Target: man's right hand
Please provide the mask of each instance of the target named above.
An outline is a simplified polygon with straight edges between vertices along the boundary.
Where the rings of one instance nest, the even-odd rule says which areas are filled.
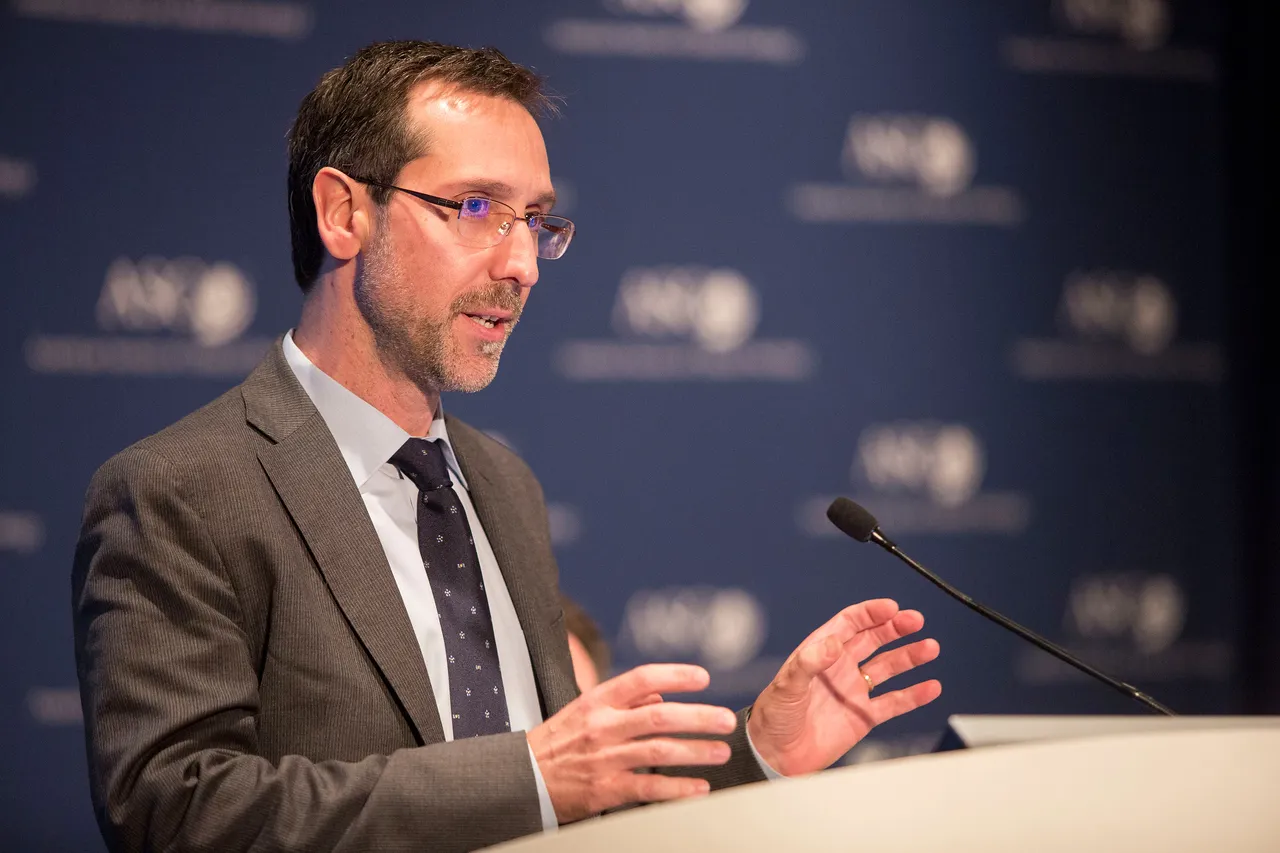
[[[634,772],[639,768],[692,765],[722,765],[730,759],[730,747],[722,741],[663,737],[674,734],[729,735],[737,724],[735,713],[723,707],[662,701],[662,693],[702,691],[709,683],[709,674],[702,667],[680,664],[652,664],[641,666],[597,685],[526,735],[560,823],[581,819],[624,804],[670,800],[707,794],[710,786],[705,780]]]

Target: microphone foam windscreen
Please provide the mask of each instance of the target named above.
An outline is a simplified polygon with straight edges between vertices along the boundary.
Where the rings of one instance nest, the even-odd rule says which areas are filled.
[[[838,497],[832,502],[827,511],[827,518],[840,530],[860,542],[867,542],[878,526],[876,519],[869,511],[847,497]]]

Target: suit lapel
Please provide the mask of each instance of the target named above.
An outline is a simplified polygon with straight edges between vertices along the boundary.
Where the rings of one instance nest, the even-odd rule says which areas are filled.
[[[554,562],[549,550],[536,547],[538,540],[546,538],[530,528],[531,507],[516,506],[495,461],[472,429],[446,415],[450,439],[469,486],[470,496],[498,563],[523,631],[546,716],[556,713],[577,695],[570,668],[566,668],[565,637],[562,611],[559,604]]]
[[[399,701],[423,743],[443,742],[443,731],[420,648],[385,555],[362,500],[331,433],[290,370],[278,343],[266,360],[246,381],[242,389],[249,422],[275,442],[259,452],[259,461],[310,550],[342,612]]]

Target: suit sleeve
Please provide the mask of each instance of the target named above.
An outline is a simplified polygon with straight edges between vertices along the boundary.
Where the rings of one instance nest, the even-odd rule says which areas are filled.
[[[226,576],[215,544],[186,491],[176,464],[136,447],[107,462],[91,483],[73,570],[72,597],[77,668],[84,711],[92,796],[102,832],[112,850],[257,851],[469,850],[541,830],[539,802],[527,741],[521,732],[400,750],[355,761],[312,761],[298,755],[271,762],[259,754],[256,731],[259,704],[257,676],[235,591]]]
[[[769,778],[758,759],[757,754],[747,735],[746,725],[749,709],[742,709],[737,714],[737,726],[731,734],[721,737],[710,735],[687,735],[686,737],[711,740],[718,739],[727,742],[731,749],[731,758],[726,764],[717,766],[681,766],[654,768],[654,772],[665,775],[702,778],[709,782],[713,791],[744,784],[765,781]]]

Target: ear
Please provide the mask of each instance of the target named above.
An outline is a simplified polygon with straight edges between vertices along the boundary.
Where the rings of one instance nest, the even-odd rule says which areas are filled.
[[[370,234],[369,221],[369,206],[371,202],[364,187],[337,169],[326,166],[317,173],[312,186],[313,201],[316,209],[319,235],[329,254],[339,261],[348,261],[355,257]]]

